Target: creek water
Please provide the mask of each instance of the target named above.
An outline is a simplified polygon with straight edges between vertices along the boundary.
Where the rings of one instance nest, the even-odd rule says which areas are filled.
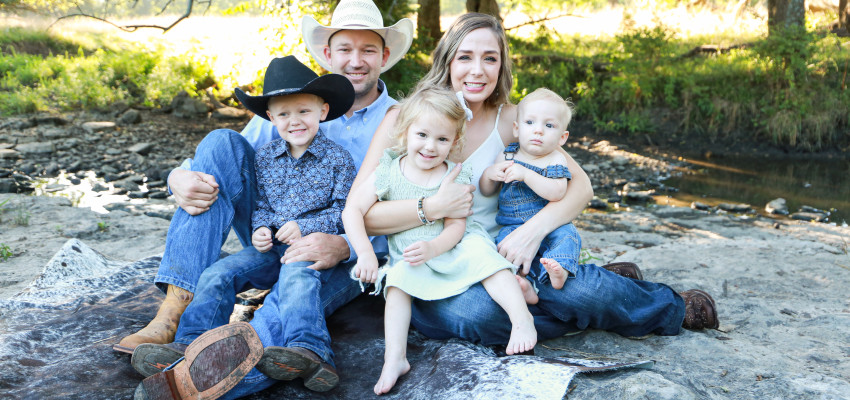
[[[850,160],[781,160],[761,158],[691,158],[685,160],[691,164],[693,170],[675,174],[665,181],[666,185],[678,188],[680,192],[670,195],[673,199],[683,202],[699,201],[711,205],[716,205],[722,202],[749,204],[755,209],[764,214],[764,206],[773,199],[784,198],[791,213],[795,212],[804,205],[830,212],[828,222],[843,223],[850,223]]]

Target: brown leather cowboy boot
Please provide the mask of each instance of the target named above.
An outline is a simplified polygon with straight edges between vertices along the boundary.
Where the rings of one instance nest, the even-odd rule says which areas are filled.
[[[126,353],[132,354],[137,345],[144,343],[166,344],[173,342],[180,318],[186,308],[193,298],[193,293],[179,287],[173,285],[169,285],[167,291],[166,297],[153,320],[145,327],[139,331],[122,339],[118,344],[113,345],[113,350]]]

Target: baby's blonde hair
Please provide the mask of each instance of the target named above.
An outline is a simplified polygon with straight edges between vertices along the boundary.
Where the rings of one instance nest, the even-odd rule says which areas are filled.
[[[557,104],[562,109],[559,116],[565,130],[571,121],[574,106],[570,101],[563,98],[555,92],[543,87],[542,87],[535,90],[531,93],[525,96],[518,104],[518,108],[517,119],[522,118],[523,113],[528,104],[534,101],[541,100],[548,100]]]
[[[462,149],[465,137],[466,121],[466,113],[455,94],[446,88],[438,87],[429,87],[419,89],[401,101],[398,105],[394,106],[399,108],[398,116],[391,137],[397,144],[391,148],[399,154],[406,152],[407,148],[407,132],[409,128],[419,117],[428,112],[433,112],[455,122],[456,136],[450,155],[454,155]]]

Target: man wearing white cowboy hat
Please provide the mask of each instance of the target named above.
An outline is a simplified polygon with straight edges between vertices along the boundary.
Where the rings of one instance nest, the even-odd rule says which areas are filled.
[[[142,343],[167,344],[173,341],[179,318],[192,298],[201,272],[218,260],[221,246],[232,227],[244,245],[250,245],[251,216],[256,198],[256,178],[253,170],[254,150],[279,137],[274,126],[264,119],[255,116],[241,134],[230,130],[217,130],[210,133],[198,146],[194,160],[187,160],[169,175],[168,184],[179,207],[170,224],[165,251],[155,282],[167,295],[154,320],[138,333],[126,337],[113,348],[117,351],[131,352]],[[302,30],[308,50],[322,67],[347,77],[356,90],[353,106],[341,117],[320,125],[327,137],[349,150],[359,170],[373,135],[389,107],[396,103],[378,75],[400,61],[412,43],[413,23],[406,18],[389,27],[384,27],[380,12],[370,0],[342,0],[335,9],[330,26],[322,26],[311,17],[303,17]],[[345,237],[315,232],[293,243],[282,257],[285,263],[307,262],[314,271],[335,268],[350,269],[357,260]],[[357,282],[347,278],[323,283],[322,303],[326,316],[361,293]],[[272,360],[271,365],[303,363],[300,374],[288,378],[303,377],[306,384],[317,371],[328,372],[322,369],[327,355],[305,354],[295,357],[301,350],[284,352],[288,359],[283,363]],[[253,371],[226,395],[240,396],[262,390],[275,382],[269,376]],[[386,241],[381,237],[372,240],[376,251],[386,251]],[[182,349],[172,347],[173,353],[160,348],[167,357],[180,356]],[[319,382],[316,387],[326,390],[334,386]]]

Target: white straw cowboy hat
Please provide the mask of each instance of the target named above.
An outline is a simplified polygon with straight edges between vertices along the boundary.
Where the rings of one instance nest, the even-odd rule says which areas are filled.
[[[331,70],[323,51],[324,47],[328,46],[329,38],[339,30],[371,30],[377,33],[383,38],[385,45],[390,51],[389,57],[385,65],[381,69],[382,73],[394,66],[406,54],[410,47],[413,39],[413,22],[406,17],[389,27],[384,27],[381,13],[375,4],[370,0],[341,0],[333,13],[330,26],[323,26],[311,16],[303,16],[302,21],[302,36],[309,52],[321,67],[329,71]]]

